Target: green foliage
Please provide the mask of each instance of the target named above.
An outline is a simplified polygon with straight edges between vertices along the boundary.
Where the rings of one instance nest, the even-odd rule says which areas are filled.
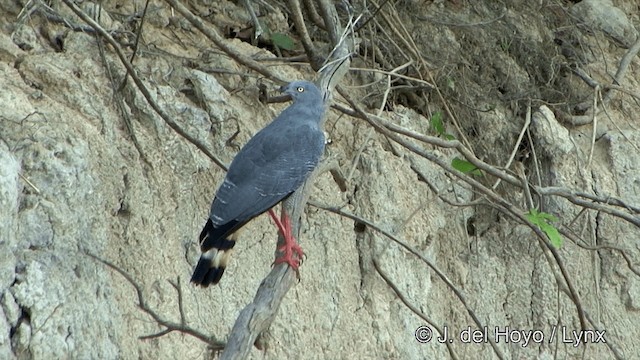
[[[453,168],[461,172],[466,174],[469,173],[473,175],[482,175],[482,171],[479,169],[474,165],[468,161],[457,157],[452,160],[451,164]]]
[[[437,135],[442,137],[448,140],[456,140],[455,136],[452,135],[446,132],[444,124],[442,118],[442,112],[439,111],[434,113],[430,120],[431,127],[433,128]],[[456,157],[452,160],[451,164],[453,168],[457,170],[466,174],[469,173],[473,175],[482,175],[481,170],[471,163],[465,160]]]
[[[455,137],[453,135],[446,133],[442,119],[442,112],[438,111],[438,112],[434,113],[430,121],[432,128],[434,129],[438,136],[442,136],[443,137],[447,140],[455,140]]]
[[[527,219],[537,226],[547,235],[550,241],[554,247],[559,248],[563,245],[563,240],[556,227],[551,224],[551,222],[555,222],[559,220],[554,216],[550,214],[542,212],[539,212],[535,209],[531,209],[526,215]]]
[[[441,135],[445,133],[444,126],[442,120],[442,112],[437,111],[439,112],[434,113],[430,121],[432,126],[438,135]]]
[[[447,81],[447,86],[450,90],[455,91],[456,89],[455,83],[452,78],[448,78]]]
[[[292,50],[295,48],[295,44],[292,38],[286,34],[280,33],[274,32],[276,33],[270,33],[271,39],[274,45],[282,49],[288,50]]]

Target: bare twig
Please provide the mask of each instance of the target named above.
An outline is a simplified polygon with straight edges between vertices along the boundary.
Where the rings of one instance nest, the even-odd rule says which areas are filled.
[[[318,6],[322,17],[330,38],[332,44],[336,45],[340,43],[340,36],[342,29],[334,4],[328,0],[315,0]]]
[[[629,49],[622,58],[616,73],[614,76],[614,83],[620,86],[622,79],[626,73],[631,62],[640,51],[640,36],[633,45]],[[608,94],[605,96],[605,100],[607,100]]]
[[[529,104],[527,108],[526,116],[525,118],[525,122],[513,148],[512,152],[506,164],[505,163],[504,169],[509,169],[514,159],[519,148],[523,138],[526,132],[529,128],[531,121],[531,104]],[[492,187],[495,190],[502,180],[498,178]]]
[[[30,0],[23,8],[18,16],[18,23],[24,22],[32,14],[37,12],[41,14],[50,21],[63,24],[65,26],[75,31],[80,31],[88,33],[93,33],[97,31],[93,27],[83,24],[78,24],[67,19],[62,16],[55,10],[41,0]],[[117,32],[115,31],[109,31],[112,34]]]
[[[605,343],[609,349],[610,349],[614,356],[617,360],[622,360],[626,358],[628,358],[622,354],[620,350],[616,345],[612,343],[608,337]],[[592,325],[594,330],[601,331],[603,331],[602,326],[595,322],[588,312],[585,312],[585,315],[588,320]]]
[[[243,4],[245,8],[249,13],[255,28],[254,40],[257,40],[264,32],[264,31],[260,22],[258,19],[254,9],[251,3],[251,0],[243,0]]]
[[[142,81],[137,75],[135,70],[124,54],[119,45],[102,27],[81,10],[70,0],[62,0],[72,11],[93,28],[112,46],[118,57],[127,70],[129,74],[140,91],[149,104],[160,117],[178,134],[193,144],[220,167],[226,170],[226,166],[203,144],[202,144],[195,138],[180,128],[175,122],[153,99],[151,94]]]
[[[586,167],[587,171],[590,168],[593,156],[595,145],[598,121],[597,111],[593,111],[592,117],[592,134],[590,147],[589,154]],[[597,109],[597,104],[598,98],[600,91],[600,86],[596,86],[594,90],[593,101],[593,109]]]
[[[636,99],[636,100],[640,100],[640,93],[635,92],[631,90],[625,88],[619,85],[613,84],[609,84],[611,85],[605,85],[604,88],[606,90],[614,90],[619,91],[632,97]]]
[[[632,272],[637,276],[640,277],[640,270],[633,262],[630,256],[626,250],[616,246],[610,245],[599,245],[593,246],[585,244],[584,241],[579,241],[576,235],[575,236],[572,232],[565,228],[560,228],[559,231],[562,235],[573,241],[576,245],[584,249],[594,251],[607,250],[619,253],[622,256],[630,270]]]
[[[372,68],[360,68],[352,67],[348,70],[352,71],[373,72],[388,75],[406,80],[424,85],[425,87],[431,89],[436,87],[433,84],[421,79],[397,73],[397,72],[378,69]],[[409,64],[413,63],[409,60]]]
[[[375,268],[379,275],[383,278],[386,283],[394,292],[406,307],[438,331],[438,333],[443,334],[443,330],[441,327],[437,326],[435,322],[428,317],[421,311],[416,307],[406,298],[395,284],[389,277],[381,268],[376,258],[374,256],[373,263]],[[451,359],[455,360],[459,359],[453,348],[451,343],[447,341],[445,344],[449,352]]]
[[[376,17],[382,8],[389,0],[383,0],[382,4],[376,5],[375,4],[376,8],[368,18],[361,24],[359,24],[355,31],[356,32],[360,31],[363,27],[367,25],[370,21]]]
[[[326,31],[327,29],[324,23],[324,22],[318,13],[316,8],[314,5],[313,0],[303,0],[305,9],[306,10],[305,12],[309,17],[313,23],[321,29],[325,30]]]
[[[624,212],[610,206],[602,205],[597,201],[585,201],[575,194],[563,188],[555,187],[544,187],[546,188],[535,187],[536,192],[542,195],[554,195],[562,197],[579,206],[604,212],[623,219],[640,228],[640,216],[634,216],[626,212]],[[632,208],[636,208],[634,205]]]
[[[478,328],[482,328],[483,324],[479,319],[472,308],[468,304],[465,296],[459,288],[454,285],[444,273],[429,260],[423,256],[420,252],[397,237],[368,220],[359,216],[343,211],[343,210],[327,206],[311,201],[308,204],[314,207],[325,210],[361,223],[390,239],[418,258],[430,268],[447,286],[455,295],[465,308],[467,312]],[[496,355],[501,359],[505,359],[505,356],[492,339],[488,339]]]
[[[606,85],[601,87],[607,90],[601,102],[601,107],[606,107],[613,98],[613,90],[621,90],[620,86],[631,62],[640,51],[640,38],[639,36],[635,43],[630,47],[621,60],[613,80],[613,86]],[[599,110],[595,106],[590,109],[590,114],[575,116],[571,116],[565,115],[564,118],[574,126],[578,126],[585,125],[591,122]],[[599,84],[580,69],[579,71],[573,71],[590,86],[596,88]],[[636,94],[630,93],[633,97]]]
[[[36,194],[40,194],[40,191],[30,180],[20,173],[18,173],[19,177],[23,179],[36,193]]]
[[[128,282],[133,286],[136,292],[138,302],[137,305],[143,312],[147,314],[160,326],[166,328],[158,333],[139,337],[142,339],[149,339],[159,337],[175,331],[190,335],[208,344],[214,350],[219,350],[225,347],[225,343],[213,337],[203,333],[186,325],[181,303],[182,295],[181,291],[178,285],[172,283],[178,294],[180,315],[181,319],[179,324],[164,319],[153,310],[149,306],[146,302],[141,286],[125,271],[109,261],[102,259],[90,253],[85,253],[86,255],[103,264],[120,274]]]
[[[140,22],[133,46],[133,51],[130,58],[129,62],[133,64],[134,63],[137,52],[138,52],[140,40],[141,40],[144,27],[144,24],[146,17],[150,0],[146,0],[142,15],[140,19]],[[99,8],[102,9],[102,7]]]
[[[309,35],[302,12],[299,0],[287,0],[288,7],[292,15],[292,19],[310,63],[313,69],[317,71],[320,67],[323,61]]]
[[[153,164],[148,159],[144,151],[133,126],[133,122],[126,109],[125,103],[122,94],[117,85],[115,75],[110,64],[107,60],[103,42],[99,40],[99,34],[96,32],[97,45],[101,60],[105,69],[108,78],[111,84],[113,96],[115,101],[114,102],[124,123],[128,133],[143,162],[152,168]],[[126,76],[122,82],[121,87],[125,85]],[[139,31],[143,31],[140,28]]]
[[[501,13],[501,14],[492,19],[471,23],[464,23],[462,22],[458,23],[442,21],[441,19],[435,17],[417,16],[417,19],[431,22],[435,24],[454,27],[474,27],[487,25],[498,21],[504,17],[507,12],[506,8],[504,8]]]
[[[282,85],[287,83],[287,81],[280,78],[266,67],[240,53],[228,45],[221,35],[211,28],[205,25],[200,18],[196,16],[178,0],[164,0],[189,21],[195,27],[215,44],[219,48],[239,63]],[[64,0],[65,2],[70,0]]]

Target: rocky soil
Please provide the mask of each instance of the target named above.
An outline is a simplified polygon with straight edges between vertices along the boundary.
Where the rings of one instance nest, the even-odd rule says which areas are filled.
[[[260,282],[270,270],[277,234],[266,215],[248,224],[220,286],[203,289],[187,283],[199,254],[197,238],[224,172],[196,146],[174,131],[153,109],[126,72],[113,47],[103,41],[62,2],[32,7],[37,2],[3,1],[0,8],[0,359],[206,359],[219,355],[199,339],[178,331],[142,339],[166,329],[138,307],[136,288],[120,274],[88,254],[112,263],[138,284],[146,305],[164,320],[185,325],[224,342],[240,310],[251,301]],[[372,227],[311,205],[306,208],[300,240],[307,256],[301,270],[301,281],[289,292],[264,341],[266,348],[252,350],[251,359],[392,359],[458,358],[555,359],[636,358],[640,352],[640,228],[605,208],[586,209],[557,196],[545,196],[535,204],[556,217],[565,242],[557,252],[579,300],[570,297],[559,266],[542,250],[531,228],[502,213],[495,202],[483,202],[480,193],[434,163],[377,133],[370,124],[333,108],[327,117],[327,158],[335,160],[348,183],[344,192],[328,171],[318,177],[312,189],[311,201],[358,215],[416,250],[433,268]],[[363,40],[341,85],[369,112],[413,131],[434,136],[430,118],[442,111],[446,131],[467,142],[477,157],[501,169],[517,148],[511,174],[522,168],[532,184],[621,199],[626,205],[617,208],[640,221],[640,59],[637,54],[640,6],[636,0],[530,1],[409,1],[387,1],[378,13],[374,3],[352,2],[354,13],[376,18],[355,35]],[[277,84],[231,58],[163,1],[151,1],[133,64],[156,104],[182,129],[227,164],[251,136],[287,105],[261,102],[261,85],[273,96]],[[286,53],[239,35],[252,21],[242,2],[191,1],[190,9],[226,38],[225,45],[287,79],[315,78],[307,62],[280,60],[304,53],[285,4],[269,0],[257,6],[266,28],[289,35],[296,48]],[[95,14],[131,57],[145,2],[108,0],[97,15],[95,4],[84,1],[81,8]],[[448,330],[451,344],[417,342],[416,328],[435,325]],[[495,191],[519,209],[528,209],[524,190],[503,182]],[[590,335],[603,334],[603,341],[575,344],[572,335],[582,330],[576,302],[584,309]],[[403,75],[433,86],[394,82],[389,93],[386,72],[410,62]],[[447,164],[460,154],[454,149],[414,143]],[[320,49],[331,48],[320,29],[310,34]],[[509,328],[513,337],[492,346],[486,341]],[[486,173],[476,179],[491,188],[496,179]],[[620,79],[614,81],[625,55],[632,53]],[[531,109],[531,121],[519,147],[517,141]],[[480,332],[479,343],[464,343],[475,329]],[[595,101],[601,109],[594,121],[588,109]],[[601,85],[599,93],[585,81],[587,77]],[[335,104],[350,106],[336,94]]]

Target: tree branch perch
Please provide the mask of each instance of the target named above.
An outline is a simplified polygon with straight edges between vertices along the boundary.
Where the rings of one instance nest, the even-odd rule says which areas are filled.
[[[228,339],[227,344],[221,356],[222,360],[241,359],[246,358],[255,342],[269,327],[275,318],[284,297],[293,286],[296,279],[294,271],[285,264],[277,264],[270,272],[260,285],[252,302],[241,311],[233,327]],[[341,36],[325,66],[321,69],[319,78],[316,82],[324,95],[326,109],[330,106],[332,92],[336,85],[347,72],[350,64],[349,57],[351,50],[352,43],[346,40],[347,36]],[[303,186],[282,203],[283,209],[291,218],[293,234],[299,239],[301,215],[308,199],[311,187],[316,176],[326,169],[321,163],[307,180]],[[278,248],[284,242],[283,236],[279,234]],[[334,29],[334,31],[339,34],[344,32]],[[335,12],[335,8],[331,6],[331,10]]]

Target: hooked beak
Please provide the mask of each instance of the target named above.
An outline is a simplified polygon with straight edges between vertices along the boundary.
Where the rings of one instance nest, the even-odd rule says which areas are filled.
[[[293,98],[291,94],[290,92],[289,94],[289,84],[287,84],[280,87],[279,86],[279,91],[286,97],[284,98],[288,98],[292,99]]]

